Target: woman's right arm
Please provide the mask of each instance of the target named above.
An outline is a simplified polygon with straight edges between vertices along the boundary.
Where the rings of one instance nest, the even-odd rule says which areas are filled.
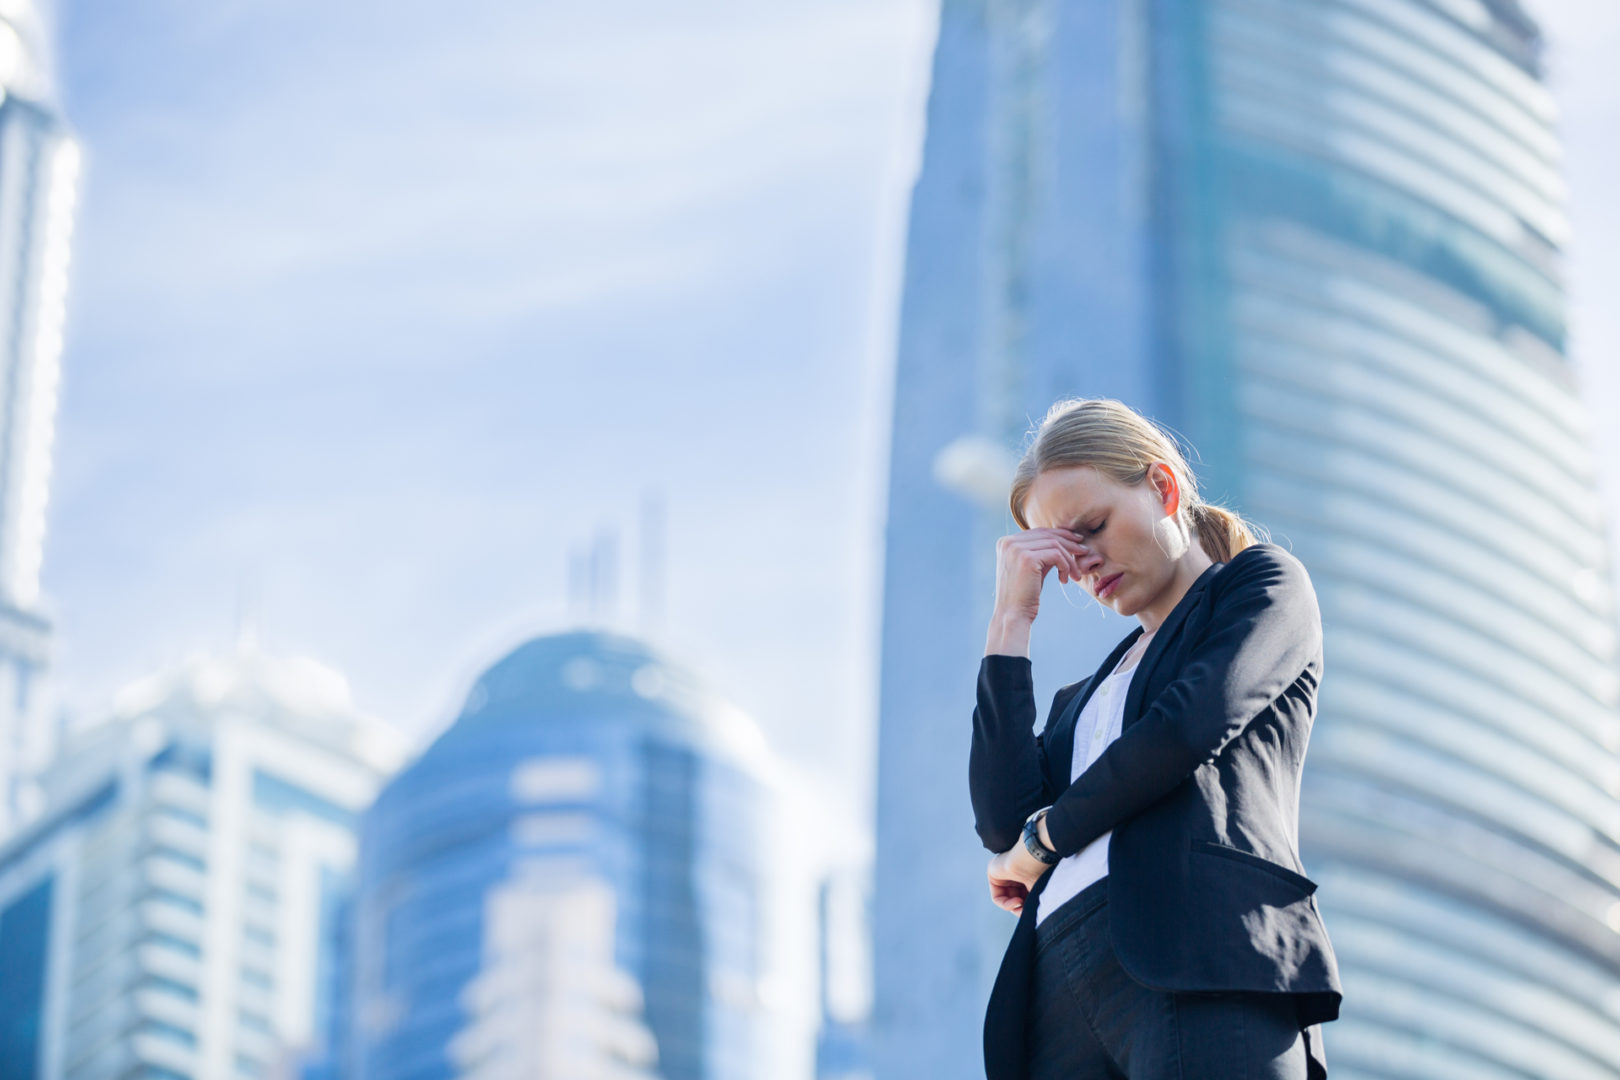
[[[1032,731],[1037,710],[1033,695],[1031,661],[1025,657],[989,653],[982,659],[979,673],[969,766],[969,777],[976,831],[987,849],[999,854],[1019,842],[1025,818],[1037,808],[1052,804],[1058,793],[1047,784],[1043,738]],[[1065,697],[1066,686],[1055,696],[1046,725],[1048,731]]]
[[[1045,573],[1056,566],[1063,581],[1078,578],[1077,557],[1084,550],[1065,529],[1033,529],[998,540],[997,599],[978,676],[969,767],[969,783],[977,833],[988,850],[998,854],[1018,843],[1025,818],[1036,809],[1050,803],[1039,738],[1033,732],[1036,714],[1028,646]]]

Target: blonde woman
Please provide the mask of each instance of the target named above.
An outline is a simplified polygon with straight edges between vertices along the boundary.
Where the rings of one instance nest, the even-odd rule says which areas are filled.
[[[1324,663],[1319,609],[1308,573],[1288,550],[1257,539],[1238,515],[1200,501],[1193,474],[1174,443],[1152,422],[1113,398],[1057,402],[1039,426],[1016,472],[1009,503],[1020,531],[997,542],[997,597],[979,674],[970,763],[970,788],[979,836],[994,856],[987,867],[991,900],[1019,917],[986,1009],[984,1044],[988,1080],[1321,1080],[1327,1076],[1319,1024],[1337,1018],[1342,993],[1335,958],[1297,849],[1298,793]],[[1058,689],[1039,735],[1028,646],[1045,575],[1054,569],[1063,583],[1081,582],[1100,604],[1139,621],[1089,676]]]

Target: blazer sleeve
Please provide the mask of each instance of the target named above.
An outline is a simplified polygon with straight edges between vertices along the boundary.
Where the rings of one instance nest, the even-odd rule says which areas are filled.
[[[1057,797],[1047,817],[1047,830],[1059,856],[1069,856],[1162,797],[1216,755],[1321,655],[1322,635],[1318,603],[1306,570],[1294,555],[1272,544],[1260,544],[1241,551],[1212,583],[1212,609],[1201,638],[1191,646],[1179,675],[1162,690],[1148,709]]]
[[[998,854],[1019,841],[1024,821],[1034,810],[1050,804],[1055,794],[1047,781],[1044,736],[1033,733],[1036,710],[1033,691],[1032,662],[1028,657],[990,654],[984,656],[979,670],[969,765],[969,783],[977,833],[987,849]],[[1060,709],[1083,683],[1058,689],[1045,726],[1049,731]]]

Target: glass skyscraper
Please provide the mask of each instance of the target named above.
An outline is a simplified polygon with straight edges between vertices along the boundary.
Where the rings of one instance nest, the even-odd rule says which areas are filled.
[[[485,896],[481,970],[459,995],[470,1019],[448,1046],[459,1080],[656,1080],[657,1041],[641,1019],[644,1000],[637,980],[614,964],[617,902],[611,884],[601,877],[539,862],[530,865],[528,876],[491,889]]]
[[[869,875],[864,867],[858,872],[850,868],[832,868],[821,880],[817,894],[818,950],[818,973],[821,1027],[817,1037],[815,1080],[872,1080],[869,1056],[871,887]]]
[[[355,1080],[492,1075],[491,1057],[503,1054],[529,1075],[552,1075],[510,1023],[503,1026],[491,988],[524,979],[535,1002],[571,998],[579,1032],[598,1033],[560,1076],[654,1075],[664,1080],[750,1080],[759,1075],[766,1011],[759,992],[762,969],[762,815],[771,809],[765,744],[751,720],[710,693],[690,673],[635,639],[601,629],[533,638],[479,677],[456,721],[382,793],[365,822],[354,927],[348,1020],[339,1053],[341,1074]],[[542,921],[565,909],[547,894],[609,897],[614,918],[580,923],[612,938],[603,951],[580,951],[600,977],[514,957],[515,941],[547,938]],[[531,900],[499,926],[492,898],[514,892]],[[577,988],[567,992],[546,982],[549,973]]]
[[[49,759],[54,732],[40,678],[49,658],[50,628],[38,602],[64,324],[68,266],[80,161],[79,146],[65,127],[57,108],[51,62],[50,5],[19,0],[0,6],[0,837],[40,807],[38,788],[29,780]]]
[[[1013,919],[990,903],[966,791],[967,723],[993,593],[994,538],[1016,528],[1004,506],[1011,461],[1029,427],[1058,396],[1119,397],[1188,439],[1205,496],[1257,520],[1309,567],[1322,606],[1328,668],[1302,790],[1301,849],[1340,962],[1346,996],[1341,1020],[1323,1027],[1335,1077],[1620,1077],[1620,697],[1609,551],[1579,383],[1566,358],[1562,250],[1567,239],[1558,140],[1537,27],[1514,0],[946,0],[935,54],[924,163],[913,197],[896,387],[884,604],[876,924],[876,1055],[879,1079],[978,1077],[982,1009]],[[1051,585],[1031,653],[1043,712],[1057,686],[1081,677],[1133,625],[1071,589],[1075,612]]]
[[[193,1080],[292,1076],[331,1026],[337,921],[356,855],[358,818],[403,755],[403,740],[388,727],[353,710],[340,675],[308,661],[272,657],[245,640],[231,657],[199,658],[124,689],[113,716],[73,736],[43,778],[46,812],[0,848],[0,1076],[7,1080]]]

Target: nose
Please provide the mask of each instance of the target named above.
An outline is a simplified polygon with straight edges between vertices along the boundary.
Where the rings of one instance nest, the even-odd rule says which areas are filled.
[[[1100,555],[1083,542],[1079,542],[1080,551],[1076,558],[1081,573],[1089,577],[1101,566],[1103,560]]]

